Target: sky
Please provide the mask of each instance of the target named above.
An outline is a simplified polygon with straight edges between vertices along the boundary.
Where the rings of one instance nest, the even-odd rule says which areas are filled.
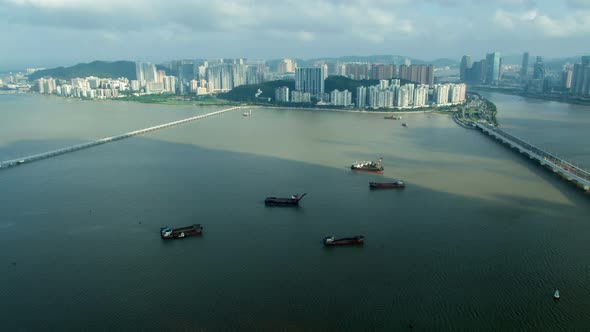
[[[498,51],[504,54],[519,54],[526,51],[549,58],[590,53],[590,0],[205,0],[0,0],[0,69],[68,65],[95,60],[127,60],[159,62],[176,59],[238,57],[264,59],[285,57],[312,58],[358,55],[393,54],[428,60],[439,58],[459,59],[464,54],[471,54],[475,60],[492,51]]]

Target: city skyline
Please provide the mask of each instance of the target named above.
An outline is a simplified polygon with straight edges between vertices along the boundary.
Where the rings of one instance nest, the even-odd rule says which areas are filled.
[[[451,0],[410,2],[405,0],[345,2],[327,0],[316,5],[307,1],[279,3],[267,1],[239,0],[229,4],[194,2],[147,3],[139,7],[128,1],[105,1],[33,0],[29,1],[3,0],[0,10],[0,34],[5,52],[1,69],[14,69],[25,66],[69,65],[99,59],[110,61],[124,59],[139,61],[162,62],[170,59],[236,57],[272,59],[287,57],[307,59],[317,57],[333,57],[341,55],[397,54],[427,60],[439,58],[459,58],[465,53],[481,59],[486,50],[493,49],[503,54],[520,54],[524,48],[532,54],[542,54],[546,58],[581,55],[588,52],[583,41],[590,31],[590,5],[582,1],[570,0],[560,4],[520,0],[472,1],[464,4]],[[40,52],[49,49],[53,52]]]

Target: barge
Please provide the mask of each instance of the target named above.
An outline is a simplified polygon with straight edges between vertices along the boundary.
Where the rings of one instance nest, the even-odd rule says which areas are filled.
[[[308,193],[304,193],[304,194],[300,196],[297,194],[292,195],[292,196],[287,198],[275,197],[266,197],[265,201],[265,205],[268,206],[298,206],[300,200]]]
[[[384,168],[382,164],[382,158],[380,158],[377,162],[373,161],[367,161],[357,162],[353,164],[350,166],[351,170],[357,171],[376,172],[383,172]]]
[[[324,238],[324,242],[323,240],[325,246],[347,245],[362,245],[364,242],[364,236],[357,236],[346,238],[341,238],[337,239],[333,236],[331,236]]]
[[[396,180],[393,182],[370,182],[369,185],[370,189],[384,189],[401,188],[405,188],[405,183],[401,180]]]
[[[167,226],[161,228],[161,239],[178,239],[193,236],[203,235],[202,234],[203,227],[199,224],[194,224],[194,225],[178,228],[173,229]]]

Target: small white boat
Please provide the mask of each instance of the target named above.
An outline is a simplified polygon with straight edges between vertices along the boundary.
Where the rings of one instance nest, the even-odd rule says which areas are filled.
[[[243,113],[243,116],[251,116],[252,115],[252,111],[250,110],[248,111]]]
[[[555,290],[554,295],[554,299],[559,299],[560,297],[560,295],[559,290]]]

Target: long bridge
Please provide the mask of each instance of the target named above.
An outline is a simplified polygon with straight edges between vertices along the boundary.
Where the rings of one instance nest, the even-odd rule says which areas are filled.
[[[483,132],[507,145],[532,159],[537,161],[542,165],[547,167],[555,173],[559,174],[569,181],[576,183],[586,191],[590,191],[590,173],[587,171],[576,166],[571,163],[545,151],[519,138],[485,122],[472,122],[474,126]]]
[[[91,142],[85,143],[37,154],[0,162],[0,169],[4,169],[56,156],[108,143],[128,138],[171,127],[217,115],[242,108],[238,106],[222,110],[196,116],[155,126],[125,133],[120,135],[102,138]]]

